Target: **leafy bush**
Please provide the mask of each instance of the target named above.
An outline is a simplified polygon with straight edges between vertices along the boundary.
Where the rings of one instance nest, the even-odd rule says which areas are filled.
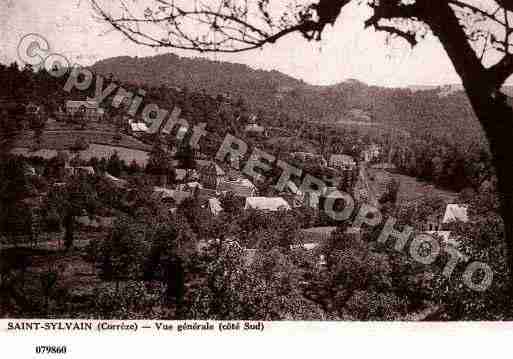
[[[96,316],[105,319],[153,319],[158,317],[158,312],[164,291],[164,287],[155,283],[148,285],[140,281],[128,281],[120,284],[118,288],[110,284],[103,285],[94,291],[94,312]]]

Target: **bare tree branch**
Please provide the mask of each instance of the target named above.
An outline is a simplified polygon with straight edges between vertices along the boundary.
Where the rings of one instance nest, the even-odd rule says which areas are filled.
[[[269,0],[193,0],[188,1],[166,0],[145,0],[149,7],[131,8],[122,0],[117,0],[120,6],[119,14],[106,10],[99,0],[90,0],[97,15],[130,40],[140,45],[210,52],[234,53],[260,48],[292,33],[300,33],[308,40],[319,40],[326,25],[334,24],[344,6],[355,0],[316,0],[309,4],[305,1],[299,5],[292,0],[284,0],[291,6],[279,8],[282,14],[274,14]],[[509,23],[508,12],[513,8],[507,0],[494,0],[501,11],[491,12],[490,8],[478,6],[467,0],[366,0],[366,4],[374,13],[364,23],[365,28],[371,27],[406,40],[411,46],[415,46],[421,37],[430,30],[440,39],[464,82],[473,74],[485,70],[483,63],[486,53],[493,51],[508,55],[510,51],[510,37],[513,31]],[[510,75],[509,56],[504,56],[503,60],[488,69],[486,80],[494,83],[489,86],[494,87]],[[419,30],[419,26],[425,28],[424,33]]]

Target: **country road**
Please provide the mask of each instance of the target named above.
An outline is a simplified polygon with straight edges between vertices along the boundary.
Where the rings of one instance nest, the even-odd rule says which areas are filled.
[[[379,206],[379,203],[372,187],[369,182],[366,166],[364,162],[360,162],[359,167],[359,175],[361,180],[364,185],[368,195],[368,200],[371,205],[376,208],[380,207]]]

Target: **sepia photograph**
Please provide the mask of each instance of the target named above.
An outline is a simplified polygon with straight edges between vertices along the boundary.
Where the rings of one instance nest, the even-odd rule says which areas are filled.
[[[357,325],[372,328],[381,323],[418,323],[507,322],[513,317],[513,0],[39,0],[0,0],[0,336],[26,332],[191,332],[234,331],[259,333],[282,325]],[[66,346],[40,346],[34,348],[34,354],[66,354]]]

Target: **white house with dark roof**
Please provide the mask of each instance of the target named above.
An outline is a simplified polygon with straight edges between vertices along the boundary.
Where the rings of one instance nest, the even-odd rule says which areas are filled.
[[[453,222],[461,222],[465,223],[468,222],[468,208],[466,205],[454,204],[448,204],[446,208],[442,222],[444,224],[450,223]]]
[[[440,216],[432,215],[433,216],[428,216],[426,229],[424,233],[441,240],[441,243],[450,244],[454,246],[458,246],[458,240],[451,235],[452,231],[444,229],[444,225],[449,223],[460,222],[465,223],[469,221],[468,214],[468,208],[466,205],[456,204],[448,204],[445,211],[440,224]]]
[[[65,104],[66,114],[70,116],[76,116],[81,115],[87,117],[88,119],[97,121],[100,120],[103,115],[104,111],[99,106],[98,102],[93,100],[68,100]]]

